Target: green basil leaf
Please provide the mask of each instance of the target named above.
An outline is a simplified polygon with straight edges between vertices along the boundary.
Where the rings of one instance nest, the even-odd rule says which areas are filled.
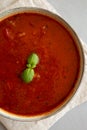
[[[22,76],[23,81],[26,83],[28,83],[32,81],[34,77],[34,70],[30,68],[26,68],[22,73],[21,78]]]
[[[39,58],[37,54],[36,53],[32,53],[28,58],[27,62],[29,62],[27,63],[31,65],[31,68],[35,68],[39,61]]]

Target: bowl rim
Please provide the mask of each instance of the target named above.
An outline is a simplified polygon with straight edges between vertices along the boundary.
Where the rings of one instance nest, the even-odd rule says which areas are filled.
[[[23,13],[32,13],[44,15],[49,17],[57,21],[61,24],[62,24],[72,37],[75,42],[77,47],[78,47],[80,58],[80,67],[78,79],[75,84],[74,88],[63,102],[63,103],[60,104],[60,107],[59,105],[55,108],[49,111],[42,114],[32,116],[20,115],[15,114],[7,111],[0,108],[0,115],[1,115],[7,118],[15,120],[24,121],[34,121],[43,119],[53,115],[65,108],[65,107],[73,98],[75,96],[80,84],[81,83],[84,72],[85,59],[84,56],[83,48],[81,42],[78,37],[76,33],[68,23],[60,16],[59,15],[45,9],[33,7],[18,7],[20,8],[16,8],[10,9],[7,11],[2,12],[0,15],[0,22],[7,18],[16,14]]]

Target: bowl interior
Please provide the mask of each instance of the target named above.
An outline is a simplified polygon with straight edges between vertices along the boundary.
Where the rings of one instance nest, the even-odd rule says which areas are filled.
[[[65,28],[70,34],[74,40],[75,43],[78,49],[80,57],[80,70],[78,76],[78,78],[75,84],[74,88],[70,93],[66,99],[65,99],[63,103],[60,104],[60,106],[58,106],[50,111],[40,115],[28,116],[17,115],[6,111],[2,109],[0,109],[0,114],[8,118],[15,119],[15,120],[28,121],[33,121],[42,119],[50,116],[61,110],[71,99],[75,94],[78,88],[82,78],[84,70],[84,56],[82,46],[80,41],[76,33],[75,32],[68,23],[59,16],[53,13],[43,9],[35,8],[29,8],[23,7],[25,8],[18,8],[7,11],[1,14],[0,15],[0,21],[1,21],[9,17],[15,15],[13,14],[25,13],[23,12],[31,13],[35,13],[44,15],[50,17],[55,20],[59,22],[59,23],[65,27]]]

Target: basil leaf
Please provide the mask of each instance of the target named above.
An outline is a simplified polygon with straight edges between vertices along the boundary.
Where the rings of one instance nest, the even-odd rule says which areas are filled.
[[[34,70],[30,68],[26,68],[22,73],[21,78],[22,76],[23,81],[26,83],[28,83],[32,81],[34,77]]]
[[[39,61],[39,58],[37,54],[36,53],[32,53],[28,58],[27,62],[29,62],[27,63],[31,65],[31,68],[35,68]]]

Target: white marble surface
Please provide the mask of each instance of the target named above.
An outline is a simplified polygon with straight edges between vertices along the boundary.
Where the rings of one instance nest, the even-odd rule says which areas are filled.
[[[63,117],[52,126],[49,130],[87,130],[87,102],[83,104],[78,107],[77,107],[70,111],[66,114],[65,115],[64,117]]]
[[[83,41],[87,43],[87,0],[48,0],[57,10],[62,17],[72,26]]]
[[[80,38],[87,44],[87,0],[48,0],[57,10],[62,17],[63,15],[63,17],[74,29]],[[84,104],[83,104],[67,113],[64,117],[60,119],[57,123],[52,126],[49,130],[80,130],[84,129],[82,130],[87,130],[87,102]]]

